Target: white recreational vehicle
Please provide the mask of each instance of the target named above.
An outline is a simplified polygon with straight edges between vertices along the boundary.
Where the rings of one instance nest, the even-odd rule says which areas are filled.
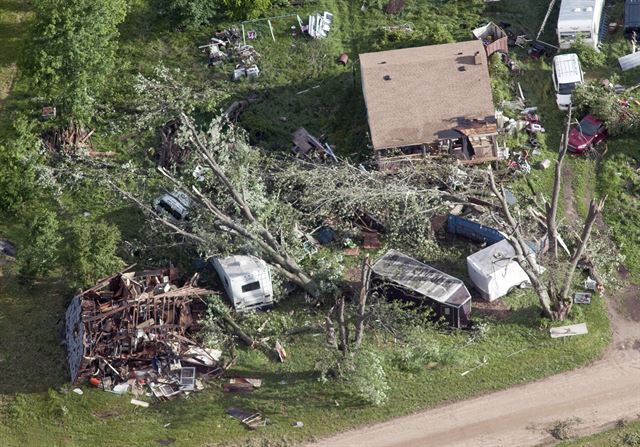
[[[575,41],[578,33],[584,38],[584,42],[597,50],[600,36],[599,36],[604,0],[562,0],[559,15],[557,26],[557,32],[560,49],[568,49]]]
[[[263,260],[250,256],[235,255],[222,258],[215,258],[211,261],[215,269],[224,285],[226,291],[236,311],[240,311],[264,307],[273,304],[273,297],[272,284],[270,272],[268,265]]]

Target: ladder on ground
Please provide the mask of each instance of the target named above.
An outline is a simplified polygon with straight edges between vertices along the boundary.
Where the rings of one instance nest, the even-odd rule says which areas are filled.
[[[546,23],[552,11],[554,6],[555,6],[556,0],[551,0],[547,11],[540,28],[536,36],[536,41],[538,41],[546,25]]]

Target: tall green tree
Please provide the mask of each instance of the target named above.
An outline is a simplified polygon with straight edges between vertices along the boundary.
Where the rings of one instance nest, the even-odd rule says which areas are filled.
[[[105,85],[109,81],[115,65],[118,34],[118,25],[125,20],[127,5],[126,0],[40,0],[34,3],[36,14],[26,68],[32,80],[36,93],[55,103],[65,115],[67,120],[81,124],[89,122],[95,111],[97,99]]]
[[[265,12],[270,8],[272,1],[270,0],[221,0],[223,7],[225,13],[232,18],[237,20],[256,18]]]
[[[63,253],[63,261],[69,273],[69,279],[73,286],[84,287],[91,284],[100,278],[108,276],[123,267],[124,263],[116,254],[117,249],[121,239],[121,235],[117,227],[103,222],[96,222],[86,218],[80,218],[73,221],[68,230]]]
[[[27,203],[33,201],[44,188],[39,179],[40,154],[39,150],[41,146],[40,140],[34,129],[34,123],[20,116],[14,122],[14,131],[12,138],[8,138],[5,144],[0,144],[0,212],[14,214],[26,207]]]
[[[62,239],[59,230],[59,224],[57,216],[55,212],[47,209],[38,209],[24,217],[28,220],[27,229],[27,236],[24,246],[20,248],[18,255],[19,274],[22,281],[31,281],[38,277],[42,277],[49,273],[55,266],[58,259],[59,245]]]
[[[166,10],[172,18],[187,28],[196,28],[212,21],[220,12],[220,4],[219,0],[166,0],[165,5]]]

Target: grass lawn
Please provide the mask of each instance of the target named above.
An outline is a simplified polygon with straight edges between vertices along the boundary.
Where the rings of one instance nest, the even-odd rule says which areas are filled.
[[[406,372],[399,357],[407,342],[395,339],[383,330],[371,330],[366,337],[368,347],[380,353],[390,386],[388,403],[381,407],[365,406],[340,384],[318,382],[317,364],[328,359],[319,337],[311,334],[282,338],[291,358],[283,365],[272,362],[259,352],[242,349],[232,373],[263,377],[264,387],[249,395],[224,395],[220,383],[212,383],[205,392],[145,409],[131,405],[128,398],[88,388],[81,397],[64,385],[63,351],[58,342],[58,324],[70,294],[62,279],[25,288],[7,270],[0,280],[0,429],[2,446],[157,446],[159,440],[175,439],[179,446],[223,445],[264,446],[286,445],[445,403],[516,385],[587,364],[599,356],[611,338],[603,300],[597,296],[589,307],[577,307],[571,321],[589,323],[589,335],[550,340],[547,326],[540,321],[537,304],[530,291],[516,291],[505,300],[502,308],[488,316],[474,316],[489,327],[485,337],[474,341],[467,332],[448,333],[427,329],[418,337],[452,354],[448,361]],[[417,0],[400,16],[389,16],[373,9],[361,13],[359,2],[344,0],[322,0],[294,10],[302,16],[313,10],[329,10],[337,16],[328,40],[316,41],[288,36],[289,22],[276,23],[276,43],[271,40],[264,25],[255,25],[262,75],[254,82],[229,83],[230,64],[214,69],[206,69],[206,58],[196,47],[208,41],[214,27],[178,33],[144,0],[132,0],[129,16],[122,28],[118,81],[109,95],[116,115],[126,110],[135,73],[150,73],[158,63],[181,70],[189,87],[215,89],[217,101],[202,108],[211,113],[224,108],[233,100],[257,91],[262,101],[251,106],[239,123],[249,131],[253,141],[269,150],[289,150],[289,133],[302,125],[315,134],[326,133],[340,155],[362,160],[369,157],[366,119],[356,61],[359,53],[383,48],[424,44],[425,37],[387,42],[382,27],[410,23],[416,31],[438,19],[456,39],[466,39],[479,19],[473,8],[481,8],[484,2]],[[555,107],[548,62],[529,60],[520,52],[522,63],[521,83],[525,96],[538,106],[547,132],[547,148],[540,157],[553,159],[562,126],[562,116]],[[123,159],[140,159],[153,140],[153,129],[141,134],[109,132],[109,122],[100,122],[95,143],[103,150],[117,150]],[[509,22],[533,34],[546,10],[545,2],[514,0],[491,6],[485,16]],[[301,309],[305,304],[293,300],[278,306],[273,312],[273,319],[287,319],[294,324],[322,322],[323,313]],[[230,405],[262,411],[272,423],[256,432],[249,432],[224,412]],[[20,110],[33,115],[37,108],[30,102],[27,80],[18,78],[0,121],[8,121],[9,111]],[[570,160],[577,174],[571,186],[583,196],[594,192],[594,164],[583,159]],[[66,207],[75,213],[87,210],[91,189],[76,196],[63,198]],[[536,190],[549,192],[553,171],[534,171],[530,179]],[[0,221],[0,233],[21,242],[22,232],[8,216]],[[106,211],[126,234],[133,222],[124,209]],[[15,11],[25,14],[22,2],[0,0],[0,19]],[[468,247],[455,253],[453,271],[464,271]],[[336,57],[346,51],[352,60],[346,68],[335,63]],[[514,189],[526,195],[529,188],[522,179],[514,181]],[[18,50],[9,61],[0,60],[0,72],[14,62]],[[552,42],[553,15],[544,38]],[[7,33],[5,39],[21,39],[20,34]],[[304,421],[304,428],[292,428],[294,421]],[[597,191],[603,191],[609,183],[602,179]],[[110,203],[103,193],[97,203]],[[609,185],[616,192],[624,183]]]
[[[558,447],[630,447],[640,445],[640,422],[636,421],[632,422],[619,424],[614,428],[605,432],[590,436],[574,440],[568,441],[558,444]]]

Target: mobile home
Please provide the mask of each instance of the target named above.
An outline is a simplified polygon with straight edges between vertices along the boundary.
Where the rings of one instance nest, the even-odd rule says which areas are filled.
[[[466,287],[462,281],[395,250],[391,249],[372,265],[372,285],[374,289],[379,289],[387,298],[407,300],[420,305],[425,305],[433,309],[435,318],[444,319],[451,327],[458,328],[468,327],[470,323],[471,297]]]
[[[213,258],[212,263],[222,282],[226,292],[236,311],[240,311],[265,307],[273,304],[273,294],[271,276],[268,265],[263,260],[250,256],[235,255],[222,258]]]
[[[584,38],[584,42],[597,50],[600,37],[600,32],[602,13],[604,5],[604,0],[562,0],[559,15],[557,26],[557,32],[560,49],[569,49],[575,41],[577,36],[580,35]]]

